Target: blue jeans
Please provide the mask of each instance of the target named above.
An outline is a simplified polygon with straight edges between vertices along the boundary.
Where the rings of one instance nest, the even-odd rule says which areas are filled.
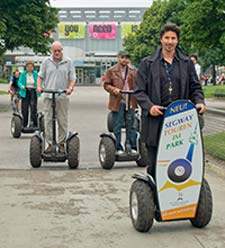
[[[134,109],[130,109],[128,113],[128,111],[126,111],[126,104],[123,102],[121,102],[119,112],[112,112],[113,130],[113,132],[116,138],[116,150],[123,150],[123,148],[121,144],[121,128],[123,128],[125,122],[126,130],[126,137],[129,137],[127,141],[130,145],[132,149],[137,149],[136,144],[136,139],[137,133],[136,135],[135,118],[135,113]]]

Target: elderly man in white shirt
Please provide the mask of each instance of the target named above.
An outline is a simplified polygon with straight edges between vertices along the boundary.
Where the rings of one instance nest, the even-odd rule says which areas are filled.
[[[62,44],[58,41],[54,41],[51,47],[52,55],[48,58],[44,60],[41,66],[38,79],[37,86],[37,92],[41,93],[43,84],[45,89],[66,89],[66,94],[59,95],[56,99],[56,111],[58,127],[58,145],[60,153],[64,153],[65,149],[64,145],[66,140],[68,125],[68,116],[69,100],[68,96],[72,93],[76,80],[75,69],[70,58],[63,56],[63,49]],[[45,135],[48,146],[45,152],[49,153],[51,152],[52,138],[52,119],[51,98],[48,94],[44,94],[44,101],[45,127]]]

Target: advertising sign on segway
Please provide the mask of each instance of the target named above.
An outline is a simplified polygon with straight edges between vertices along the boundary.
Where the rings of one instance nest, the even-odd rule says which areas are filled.
[[[162,128],[158,151],[156,170],[156,177],[157,193],[159,201],[159,207],[162,220],[168,220],[188,218],[193,218],[196,212],[203,175],[203,157],[202,140],[198,118],[198,114],[195,107],[191,102],[185,101],[177,101],[169,105],[164,115],[164,120]]]
[[[130,191],[130,214],[133,226],[140,232],[146,232],[152,227],[154,219],[161,222],[176,220],[189,220],[194,227],[202,228],[208,225],[211,219],[213,206],[212,195],[209,184],[204,177],[204,160],[202,139],[197,110],[194,104],[186,100],[180,100],[170,104],[166,109],[164,116],[160,137],[157,156],[155,175],[153,176],[149,174],[137,173],[132,177],[136,179],[132,184]]]

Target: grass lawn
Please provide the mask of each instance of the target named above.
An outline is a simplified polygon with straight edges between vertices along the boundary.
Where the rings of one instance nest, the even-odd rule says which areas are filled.
[[[214,98],[214,95],[215,91],[220,91],[218,90],[224,91],[224,95],[225,93],[225,85],[214,85],[216,86],[210,85],[212,86],[203,86],[204,93],[206,98]],[[225,97],[219,97],[221,98],[217,98],[220,99],[225,99]]]
[[[0,95],[9,94],[5,91],[1,91],[0,89]]]
[[[218,159],[223,160],[225,161],[225,132],[221,132],[213,135],[204,136],[204,141],[205,151],[212,156]]]
[[[7,84],[8,83],[6,79],[0,78],[0,83],[3,84]]]

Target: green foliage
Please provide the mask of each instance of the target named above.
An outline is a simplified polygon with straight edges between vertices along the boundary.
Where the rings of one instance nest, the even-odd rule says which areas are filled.
[[[189,51],[196,51],[204,62],[203,66],[206,68],[211,64],[223,65],[225,62],[225,55],[224,51],[225,47],[225,4],[224,0],[189,0],[187,7],[184,11],[181,18],[183,23],[181,27],[182,32],[184,37],[184,42],[185,46],[189,46]]]
[[[225,136],[225,132],[221,132],[213,135],[209,135],[204,137],[204,143],[205,151],[212,156],[219,159],[224,160],[225,160],[225,148],[224,144]]]
[[[139,29],[135,35],[128,36],[125,40],[124,43],[125,48],[130,52],[133,62],[138,64],[142,58],[150,54],[155,50],[159,43],[160,38],[159,37],[160,30],[163,25],[168,22],[173,22],[180,26],[181,31],[180,44],[181,48],[188,54],[194,53],[199,55],[203,70],[212,64],[221,65],[225,64],[225,0],[179,0],[181,1],[173,0],[155,0],[150,8],[146,10],[144,17]]]
[[[131,55],[132,61],[137,65],[143,57],[147,56],[153,52],[160,43],[160,31],[162,26],[167,22],[176,22],[178,25],[181,24],[180,13],[184,10],[185,6],[185,0],[176,1],[178,0],[169,0],[165,1],[161,0],[155,0],[150,8],[146,10],[143,18],[143,22],[141,23],[140,27],[135,35],[131,35],[126,38],[124,42],[124,45]]]
[[[21,46],[30,47],[36,52],[45,53],[49,50],[48,46],[52,39],[47,35],[50,30],[54,30],[55,27],[58,22],[57,14],[58,10],[50,6],[49,0],[28,0],[30,1],[22,0],[21,1],[15,0],[0,0],[0,13],[1,17],[0,22],[0,55],[2,55],[6,49],[12,50]]]

